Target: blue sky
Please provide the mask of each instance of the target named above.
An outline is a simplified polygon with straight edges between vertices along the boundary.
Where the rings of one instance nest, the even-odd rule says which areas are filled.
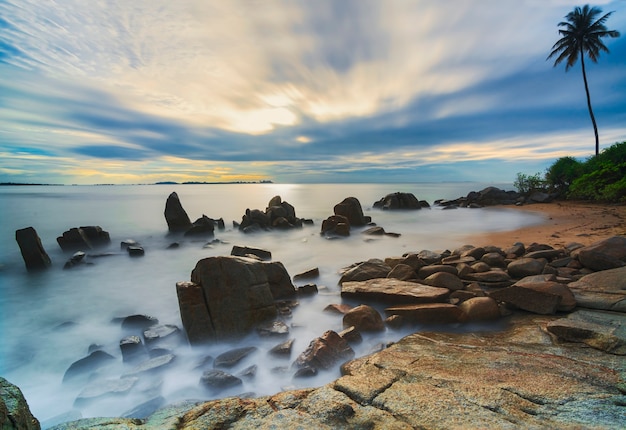
[[[157,181],[227,181],[271,179],[276,182],[378,182],[457,181],[513,182],[517,172],[540,173],[558,157],[569,155],[583,159],[593,154],[594,142],[579,64],[568,71],[545,60],[558,36],[557,23],[579,3],[563,0],[403,0],[269,1],[145,0],[96,2],[83,0],[0,0],[0,182],[93,183],[149,183]],[[587,62],[592,101],[600,132],[601,149],[626,138],[626,0],[593,2],[605,12],[614,11],[606,25],[623,33],[619,39],[604,39],[611,53],[602,55],[598,64]]]

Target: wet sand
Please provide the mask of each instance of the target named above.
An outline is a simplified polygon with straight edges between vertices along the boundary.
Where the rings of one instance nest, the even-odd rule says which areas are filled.
[[[562,247],[574,241],[586,245],[617,235],[626,235],[626,205],[607,205],[583,202],[561,202],[539,204],[533,204],[522,206],[509,206],[516,210],[538,212],[546,218],[544,223],[509,231],[485,233],[478,236],[471,237],[469,243],[478,246],[493,245],[505,248],[516,242],[521,242],[527,245],[534,243],[548,244],[554,247]]]

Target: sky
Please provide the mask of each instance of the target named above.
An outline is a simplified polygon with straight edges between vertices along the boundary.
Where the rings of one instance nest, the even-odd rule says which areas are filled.
[[[557,24],[579,3],[563,0],[262,0],[0,0],[0,182],[83,184],[106,183],[124,184],[197,181],[216,182],[271,180],[278,183],[415,182],[470,181],[513,183],[517,173],[541,173],[559,157],[573,156],[583,160],[594,154],[595,143],[579,63],[568,71],[546,59],[559,36]],[[599,127],[601,149],[626,139],[626,0],[610,1],[598,0],[591,5],[613,12],[606,25],[623,36],[603,39],[611,53],[603,53],[598,63],[586,62],[593,107]]]

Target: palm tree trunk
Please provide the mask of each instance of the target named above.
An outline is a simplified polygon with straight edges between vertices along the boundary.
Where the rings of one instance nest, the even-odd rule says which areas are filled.
[[[588,85],[586,74],[584,59],[584,53],[581,46],[581,59],[582,71],[585,88],[588,108],[591,119],[593,125],[595,138],[595,155],[598,156],[599,152],[599,139],[597,126],[594,114],[593,113]]]

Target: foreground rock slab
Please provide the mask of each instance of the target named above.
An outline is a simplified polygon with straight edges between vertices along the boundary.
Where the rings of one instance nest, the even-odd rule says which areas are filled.
[[[158,429],[232,428],[237,429],[286,428],[346,429],[481,428],[515,429],[524,428],[544,429],[563,428],[607,429],[623,427],[625,412],[625,364],[622,357],[595,350],[582,343],[561,342],[546,332],[546,326],[557,317],[522,314],[512,316],[508,329],[498,332],[468,333],[415,333],[384,350],[369,356],[350,361],[342,366],[342,377],[320,388],[288,391],[269,396],[247,399],[229,398],[200,403],[174,405],[158,411],[145,420],[109,419],[82,420],[57,426],[55,430],[80,428],[103,429],[107,428]]]
[[[343,282],[341,290],[341,296],[345,298],[350,298],[391,303],[429,303],[441,301],[449,295],[450,291],[446,288],[433,287],[421,284],[389,278],[380,278],[363,281],[359,281]]]

